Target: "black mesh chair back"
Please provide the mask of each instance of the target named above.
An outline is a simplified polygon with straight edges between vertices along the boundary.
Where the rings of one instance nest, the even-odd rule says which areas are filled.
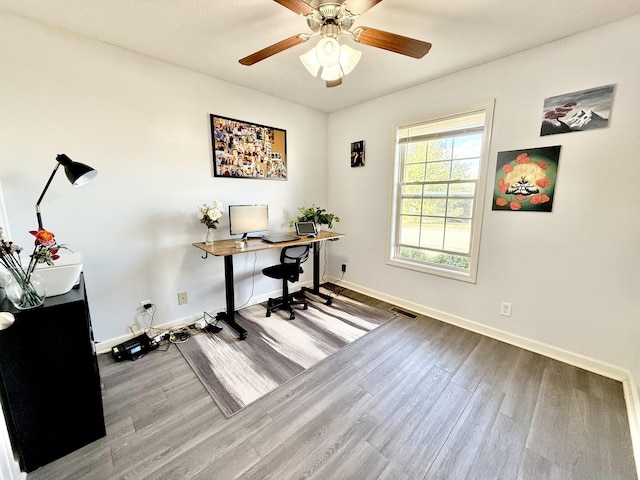
[[[308,244],[304,245],[296,245],[284,247],[281,252],[280,259],[280,264],[269,267],[262,270],[263,274],[271,278],[282,279],[282,297],[276,298],[269,298],[267,308],[266,316],[269,317],[272,311],[280,309],[289,311],[290,319],[294,319],[295,317],[293,306],[300,305],[305,309],[309,308],[306,300],[297,300],[294,295],[289,294],[288,282],[297,282],[303,270],[301,266],[308,258],[310,248]]]
[[[289,268],[290,272],[288,276],[289,281],[294,282],[299,280],[299,274],[304,272],[301,265],[303,263],[309,258],[309,245],[298,245],[296,246],[292,246],[284,247],[281,252],[280,261],[284,266],[281,268],[285,269]],[[298,268],[287,267],[287,265],[296,265]]]

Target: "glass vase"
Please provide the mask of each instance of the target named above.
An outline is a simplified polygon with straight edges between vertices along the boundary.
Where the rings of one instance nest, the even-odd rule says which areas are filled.
[[[215,237],[214,232],[215,234],[215,229],[211,227],[208,227],[207,230],[205,238],[205,244],[207,245],[211,245],[214,243]]]
[[[31,275],[29,282],[23,279],[18,280],[12,276],[5,286],[5,293],[7,297],[17,309],[24,310],[37,307],[43,304],[46,294],[45,284],[42,278],[35,273]]]

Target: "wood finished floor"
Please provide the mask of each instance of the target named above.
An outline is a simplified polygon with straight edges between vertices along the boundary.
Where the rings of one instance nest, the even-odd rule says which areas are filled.
[[[158,350],[136,361],[115,363],[108,354],[99,356],[107,436],[28,475],[28,480],[52,479],[200,479],[213,480],[363,479],[418,480],[425,479],[530,480],[626,480],[637,479],[621,383],[426,317],[410,318],[402,316],[385,324],[231,418],[226,419],[174,345],[164,352]],[[368,298],[382,308],[390,306]],[[348,293],[362,300],[368,297]]]

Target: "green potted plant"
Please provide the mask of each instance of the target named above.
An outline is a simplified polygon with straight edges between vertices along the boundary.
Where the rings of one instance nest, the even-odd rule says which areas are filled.
[[[302,214],[297,217],[296,222],[314,222],[319,231],[321,225],[326,225],[330,230],[333,226],[333,224],[339,222],[340,220],[338,216],[332,213],[327,212],[326,209],[318,207],[315,204],[310,207],[301,207],[297,210]],[[294,221],[292,221],[290,226],[293,226]]]

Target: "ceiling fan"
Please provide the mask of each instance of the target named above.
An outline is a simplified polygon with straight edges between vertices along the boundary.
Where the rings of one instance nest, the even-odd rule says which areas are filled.
[[[314,7],[301,0],[273,0],[295,13],[305,17],[308,27],[312,30],[311,34],[301,33],[290,37],[260,50],[239,60],[240,64],[249,66],[290,48],[306,42],[311,38],[318,35],[322,37],[315,48],[300,57],[301,61],[310,73],[315,76],[319,74],[329,88],[342,84],[342,77],[352,71],[360,59],[361,53],[345,44],[340,45],[337,39],[344,34],[349,34],[356,42],[416,58],[422,58],[431,49],[431,43],[364,26],[350,30],[356,18],[383,0],[363,0],[331,1],[319,0],[319,4]]]

